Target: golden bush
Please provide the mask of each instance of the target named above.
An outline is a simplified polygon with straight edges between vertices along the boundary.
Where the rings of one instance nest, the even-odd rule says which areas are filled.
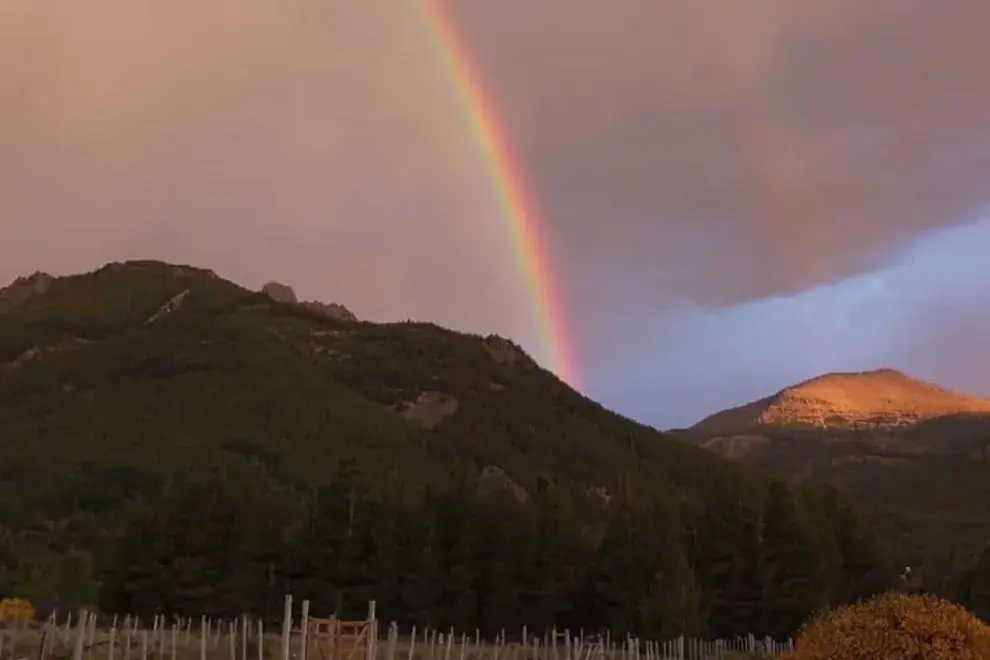
[[[0,621],[29,621],[34,620],[36,614],[35,609],[29,601],[21,598],[2,598],[0,601]]]
[[[990,628],[963,608],[933,596],[914,596],[896,592],[879,596],[869,601],[823,613],[808,622],[797,639],[794,652],[786,656],[786,660],[990,660]]]

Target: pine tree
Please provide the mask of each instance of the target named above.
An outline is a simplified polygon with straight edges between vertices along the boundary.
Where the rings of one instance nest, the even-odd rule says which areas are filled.
[[[646,589],[640,600],[637,619],[638,627],[637,634],[649,638],[666,639],[697,634],[702,628],[701,601],[701,589],[693,568],[689,562],[683,527],[680,522],[678,512],[668,505],[656,504],[647,511],[645,518],[641,520],[646,529],[656,529],[659,533],[650,536],[649,551],[647,563],[649,574],[645,579]]]
[[[768,633],[777,638],[786,638],[793,634],[805,619],[824,603],[826,597],[826,576],[821,575],[824,558],[816,544],[815,533],[808,520],[806,512],[801,509],[791,489],[784,482],[776,481],[769,486],[763,536],[767,553],[769,584],[765,619]]]
[[[835,542],[835,557],[838,561],[840,574],[835,580],[838,591],[838,602],[857,602],[897,586],[896,571],[892,558],[884,551],[875,535],[860,513],[852,508],[831,485],[822,488],[822,506]]]
[[[974,614],[984,621],[990,621],[990,546],[988,546],[974,566],[964,573],[961,583],[960,595],[961,599]]]
[[[705,596],[702,605],[707,620],[706,633],[713,636],[744,636],[755,630],[760,620],[765,591],[761,541],[759,537],[760,521],[759,510],[755,502],[741,499],[739,490],[718,489],[709,506],[696,513],[691,535],[693,562]]]

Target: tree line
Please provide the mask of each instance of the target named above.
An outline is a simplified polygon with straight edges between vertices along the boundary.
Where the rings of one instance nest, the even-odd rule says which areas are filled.
[[[314,613],[361,618],[369,600],[376,599],[379,615],[402,624],[494,632],[503,628],[546,629],[553,626],[662,638],[689,635],[726,637],[750,634],[787,638],[816,609],[861,598],[898,585],[893,563],[858,512],[831,489],[797,490],[779,481],[748,498],[728,486],[707,501],[661,498],[631,487],[618,492],[596,518],[585,515],[567,490],[548,483],[527,502],[505,492],[482,495],[471,474],[454,475],[444,488],[410,488],[398,480],[373,486],[356,474],[341,473],[331,485],[317,488],[286,485],[271,478],[261,465],[231,463],[217,469],[171,476],[152,493],[133,498],[115,517],[83,522],[4,535],[0,548],[0,590],[34,599],[41,608],[94,603],[104,611],[139,614],[234,616],[247,611],[278,620],[284,593],[311,600]]]

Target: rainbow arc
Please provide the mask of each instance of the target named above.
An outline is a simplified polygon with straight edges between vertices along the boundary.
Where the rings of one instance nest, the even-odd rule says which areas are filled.
[[[524,185],[523,172],[512,150],[510,137],[501,124],[495,105],[487,95],[469,50],[459,37],[453,21],[442,0],[416,0],[418,11],[430,34],[431,40],[466,116],[487,168],[500,211],[511,240],[517,268],[524,280],[532,313],[539,333],[540,347],[548,367],[567,383],[577,387],[577,375],[567,335],[564,304],[556,282],[552,254],[541,230],[542,220],[534,201]]]

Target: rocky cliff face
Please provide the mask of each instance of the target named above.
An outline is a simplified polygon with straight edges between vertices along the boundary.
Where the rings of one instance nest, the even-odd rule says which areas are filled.
[[[910,377],[892,368],[872,371],[827,374],[784,389],[771,396],[739,407],[721,411],[699,422],[690,430],[708,434],[740,433],[765,426],[797,426],[838,429],[901,427],[944,416],[969,413],[990,413],[990,400],[960,394]]]
[[[277,302],[293,304],[298,302],[295,292],[290,286],[276,282],[268,282],[262,287],[261,292],[267,295]]]
[[[358,317],[346,307],[337,303],[324,303],[316,301],[305,301],[300,303],[302,306],[332,318],[347,321],[358,321]]]
[[[344,306],[336,303],[325,303],[317,301],[307,301],[299,302],[295,292],[290,286],[276,282],[269,282],[264,285],[261,291],[277,302],[289,304],[296,304],[331,318],[347,321],[358,321],[357,316]]]
[[[21,304],[28,299],[36,295],[45,294],[54,279],[51,275],[41,272],[36,272],[29,276],[19,277],[6,287],[0,289],[0,307],[5,306],[13,307]]]

